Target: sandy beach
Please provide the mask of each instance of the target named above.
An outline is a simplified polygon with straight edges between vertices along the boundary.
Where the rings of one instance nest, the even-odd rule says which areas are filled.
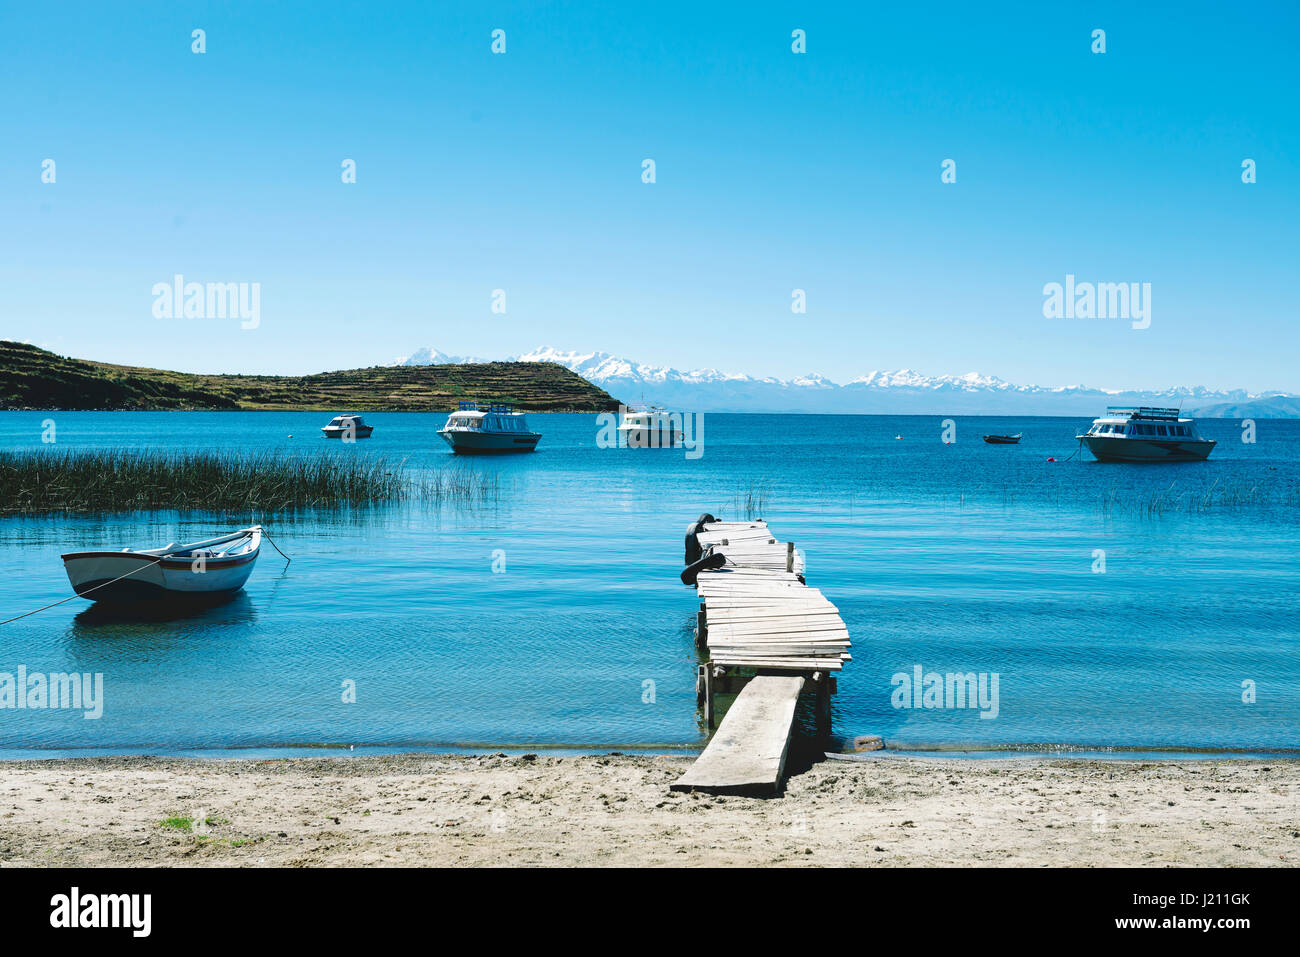
[[[673,793],[669,789],[691,757],[609,755],[562,757],[496,754],[470,757],[425,755],[267,760],[100,758],[7,763],[0,786],[0,866],[219,865],[687,866],[706,865],[878,866],[1000,865],[1005,866],[1293,866],[1300,861],[1300,761],[1184,761],[1180,762],[917,758],[885,755],[863,762],[825,761],[792,776],[783,795],[766,799]]]

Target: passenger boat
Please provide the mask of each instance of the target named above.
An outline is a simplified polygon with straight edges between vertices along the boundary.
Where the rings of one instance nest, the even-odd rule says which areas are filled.
[[[983,436],[983,442],[990,444],[1017,444],[1021,441],[1022,433],[1018,433],[1013,435],[1007,435],[987,434]]]
[[[1216,445],[1216,441],[1200,437],[1193,419],[1182,417],[1179,409],[1152,407],[1109,407],[1106,415],[1095,420],[1088,432],[1077,436],[1100,462],[1128,462],[1133,463],[1204,461]]]
[[[438,433],[457,454],[495,454],[534,451],[542,434],[528,430],[525,415],[503,405],[491,405],[483,409],[475,402],[460,402],[457,411],[450,414],[444,426]]]
[[[77,594],[90,600],[115,602],[165,599],[195,599],[228,596],[242,588],[250,576],[259,553],[262,536],[262,526],[253,526],[220,537],[184,545],[171,544],[155,549],[77,552],[61,555],[70,582]]]
[[[628,409],[618,430],[622,439],[620,444],[634,448],[650,448],[673,447],[681,443],[683,436],[681,415],[652,406],[646,409],[640,410]]]
[[[369,438],[373,431],[373,427],[366,424],[359,414],[345,414],[338,416],[331,420],[329,424],[321,429],[326,438]]]

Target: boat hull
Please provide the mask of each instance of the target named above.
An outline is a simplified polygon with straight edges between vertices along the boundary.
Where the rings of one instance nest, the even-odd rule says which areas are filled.
[[[683,434],[680,430],[666,427],[660,428],[653,427],[641,428],[620,427],[620,434],[626,447],[633,448],[669,448],[679,446],[683,439]]]
[[[1019,444],[1020,437],[985,435],[982,440],[988,444]]]
[[[1162,439],[1084,435],[1077,437],[1084,442],[1098,461],[1110,463],[1148,463],[1201,461],[1206,460],[1216,444],[1215,440],[1195,439]]]
[[[343,437],[348,434],[349,430],[345,428],[332,428],[327,426],[321,428],[325,438],[331,438],[338,439]],[[373,431],[373,426],[361,426],[354,430],[354,438],[369,438]]]
[[[468,430],[443,430],[438,433],[456,454],[508,454],[534,451],[541,437],[540,433],[498,433]]]
[[[257,550],[228,559],[171,559],[126,552],[91,552],[66,554],[62,556],[68,578],[77,594],[93,601],[130,602],[227,596],[242,589],[251,574],[258,555]]]

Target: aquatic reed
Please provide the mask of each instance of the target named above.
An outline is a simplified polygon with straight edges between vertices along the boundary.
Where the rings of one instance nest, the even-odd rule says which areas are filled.
[[[730,503],[730,512],[737,520],[752,521],[760,518],[769,511],[769,498],[772,484],[769,479],[763,478],[756,481],[751,481],[747,487],[737,489]],[[719,517],[728,512],[725,508],[719,510]]]
[[[1109,516],[1128,510],[1150,517],[1179,513],[1201,513],[1213,511],[1275,506],[1294,506],[1297,502],[1296,490],[1278,489],[1268,490],[1259,483],[1242,480],[1222,481],[1217,477],[1207,485],[1186,484],[1181,487],[1176,480],[1165,487],[1156,488],[1137,493],[1113,487],[1104,492],[1100,503],[1102,514]]]
[[[327,453],[305,457],[270,453],[129,451],[125,450],[0,452],[0,513],[103,512],[166,509],[237,511],[356,506],[407,501],[473,503],[495,497],[497,480],[462,468],[408,472],[401,463],[382,458]]]

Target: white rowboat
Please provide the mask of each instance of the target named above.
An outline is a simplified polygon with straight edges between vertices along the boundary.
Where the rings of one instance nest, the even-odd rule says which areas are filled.
[[[224,536],[184,545],[170,544],[160,548],[144,550],[96,551],[63,554],[62,558],[69,580],[77,594],[88,599],[115,602],[185,598],[194,599],[228,596],[242,588],[250,576],[259,553],[262,536],[262,526],[253,526]]]

